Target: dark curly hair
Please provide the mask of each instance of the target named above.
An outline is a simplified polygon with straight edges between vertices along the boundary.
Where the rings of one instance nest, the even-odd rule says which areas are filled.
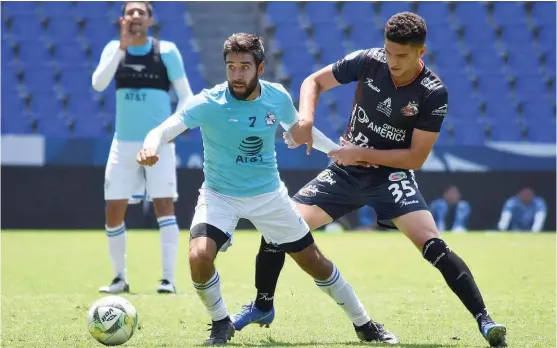
[[[427,32],[427,27],[423,18],[415,13],[407,12],[402,12],[394,15],[390,18],[385,26],[385,30],[384,35],[387,40],[400,44],[421,45],[425,43]]]
[[[256,35],[244,33],[234,33],[224,42],[223,49],[223,57],[226,62],[226,55],[231,52],[248,53],[252,54],[255,60],[256,66],[259,66],[261,62],[265,61],[265,55],[263,43],[263,39]]]
[[[149,15],[149,17],[152,17],[153,15],[153,6],[151,2],[149,1],[127,1],[122,5],[121,12],[122,16],[125,16],[126,8],[129,3],[144,3],[146,6],[147,11]]]

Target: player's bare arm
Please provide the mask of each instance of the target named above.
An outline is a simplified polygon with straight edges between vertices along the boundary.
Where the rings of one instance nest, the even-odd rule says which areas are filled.
[[[312,131],[314,120],[314,114],[320,93],[324,92],[341,84],[333,76],[332,65],[330,65],[312,74],[305,79],[301,86],[300,95],[300,104],[299,108],[300,116],[300,121],[292,127],[290,131],[295,142],[299,144],[307,144],[307,154],[310,154],[313,143]]]
[[[136,159],[138,163],[144,166],[151,166],[156,164],[159,158],[158,153],[162,144],[166,143],[188,129],[178,115],[174,114],[157,127],[149,132],[145,139],[142,150],[137,154]]]
[[[405,169],[411,169],[415,170],[420,169],[427,158],[437,139],[439,133],[414,129],[412,139],[411,145],[409,149],[398,149],[384,150],[370,149],[357,146],[343,140],[343,147],[329,153],[329,157],[333,159],[337,162],[344,165],[354,165],[358,162],[366,162],[384,166]]]

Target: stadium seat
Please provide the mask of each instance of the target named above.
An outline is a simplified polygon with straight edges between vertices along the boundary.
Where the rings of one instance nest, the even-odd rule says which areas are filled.
[[[12,1],[8,2],[1,2],[2,17],[6,16],[8,17],[12,17],[17,15],[21,15],[36,14],[36,3],[29,1]]]
[[[459,23],[473,22],[484,21],[487,16],[487,11],[485,6],[479,2],[465,1],[458,1],[460,2],[455,2],[456,6],[454,12],[455,17],[457,18]]]
[[[526,140],[524,137],[517,121],[509,120],[503,120],[500,122],[490,122],[490,139],[493,141],[506,141],[504,142],[513,141],[522,141]]]
[[[341,19],[344,24],[361,23],[365,23],[370,27],[374,21],[375,14],[371,2],[349,1],[341,3],[343,4],[340,14]]]
[[[46,29],[46,34],[50,40],[66,44],[69,41],[76,41],[78,34],[78,26],[74,19],[70,17],[55,17],[49,21],[49,23]]]
[[[273,25],[281,24],[285,23],[294,24],[299,24],[299,8],[297,2],[291,2],[273,1],[265,3],[267,7],[266,12]]]
[[[523,118],[528,120],[549,119],[555,119],[555,112],[551,105],[546,98],[537,97],[533,94],[532,98],[527,99],[521,102],[520,103],[522,107],[522,114]]]
[[[274,39],[279,42],[281,48],[301,48],[306,46],[308,38],[306,31],[301,28],[300,26],[291,24],[284,24],[276,27],[274,35]],[[293,38],[297,38],[294,41]]]
[[[44,35],[44,31],[36,15],[19,15],[13,19],[11,27],[8,34],[17,40],[29,40],[33,39],[34,41],[38,38]]]
[[[335,2],[326,2],[317,1],[313,2],[305,2],[305,13],[309,22],[313,24],[322,23],[327,23],[331,24],[336,23],[338,14],[337,10],[335,7]]]
[[[535,119],[528,122],[528,140],[532,142],[552,143],[555,144],[556,140],[556,124],[555,119]]]
[[[428,34],[429,34],[431,26],[436,26],[443,25],[447,28],[449,27],[450,15],[448,7],[445,3],[441,2],[427,2],[423,1],[419,3],[417,13],[424,18],[427,24],[428,28]]]
[[[108,21],[109,11],[109,7],[107,2],[103,1],[96,2],[80,1],[75,1],[75,8],[71,10],[73,10],[77,18],[103,18]]]
[[[526,24],[526,13],[524,5],[522,2],[494,2],[493,5],[494,6],[493,15],[495,23],[496,23],[503,27],[513,26],[519,23]]]
[[[483,127],[473,120],[463,120],[465,121],[460,121],[455,124],[453,140],[455,145],[480,145],[484,143],[486,139]]]
[[[382,32],[378,30],[373,26],[366,23],[354,23],[351,28],[349,38],[351,42],[354,49],[366,49],[374,47],[383,47],[383,36]],[[362,35],[363,32],[366,35]]]
[[[45,1],[40,3],[40,11],[42,15],[46,17],[55,17],[56,19],[60,19],[65,17],[69,17],[73,16],[75,8],[74,3],[68,1]],[[75,4],[78,6],[83,6],[83,4],[90,4],[85,6],[91,11],[93,7],[100,8],[102,7],[103,2],[97,2],[96,6],[92,6],[89,2],[76,1]],[[85,12],[82,14],[86,14]]]
[[[386,24],[390,17],[397,13],[401,12],[410,11],[410,6],[408,2],[404,1],[390,1],[386,2],[379,2],[379,23],[382,27]]]

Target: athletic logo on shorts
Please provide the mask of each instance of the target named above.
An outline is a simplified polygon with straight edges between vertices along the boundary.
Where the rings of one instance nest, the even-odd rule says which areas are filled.
[[[267,111],[265,118],[265,122],[267,126],[271,126],[275,124],[276,120],[276,118],[275,114],[271,111],[269,111],[268,113]]]
[[[407,178],[407,176],[405,172],[394,172],[396,173],[391,173],[389,176],[389,181],[394,181],[392,182],[400,181]]]
[[[335,184],[337,182],[332,178],[333,174],[333,173],[331,170],[327,169],[326,169],[320,173],[317,177],[317,180],[321,182],[325,182],[330,184],[331,185]]]
[[[299,194],[302,196],[309,197],[315,197],[318,191],[318,189],[316,185],[310,185],[308,186],[303,188],[299,190]]]
[[[407,206],[412,204],[416,204],[420,202],[417,200],[406,201],[406,199],[404,199],[400,201],[400,206],[402,207]]]

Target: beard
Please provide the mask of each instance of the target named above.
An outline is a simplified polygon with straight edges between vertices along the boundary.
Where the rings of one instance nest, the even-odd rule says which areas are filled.
[[[246,85],[244,83],[245,89],[245,91],[241,93],[235,91],[233,86],[234,82],[228,81],[228,87],[231,94],[235,99],[241,100],[245,100],[253,93],[256,88],[258,84],[259,80],[258,76],[255,76],[250,83]]]

